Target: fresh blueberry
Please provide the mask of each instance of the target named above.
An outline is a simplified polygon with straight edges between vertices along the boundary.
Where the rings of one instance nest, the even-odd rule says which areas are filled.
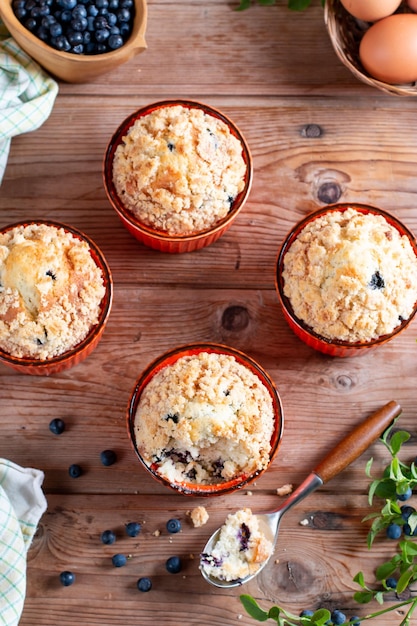
[[[75,574],[72,572],[68,571],[64,571],[60,573],[60,581],[63,586],[68,586],[72,585],[75,581]]]
[[[168,558],[166,562],[166,568],[169,573],[175,574],[180,572],[182,568],[182,565],[180,557],[176,556],[171,556],[173,557]]]
[[[59,435],[63,433],[65,429],[65,423],[62,419],[58,418],[54,418],[49,424],[49,427],[50,431],[54,434]]]
[[[66,10],[70,10],[74,9],[77,4],[77,0],[57,0],[57,4],[63,9]]]
[[[141,525],[137,522],[129,522],[126,526],[126,532],[128,536],[132,537],[136,537],[140,533],[141,529]]]
[[[358,616],[352,616],[349,621],[350,623],[354,623],[355,625],[356,626],[360,626],[361,622],[361,618]]]
[[[314,615],[314,611],[310,610],[304,610],[300,613],[300,617],[312,617]]]
[[[115,567],[119,568],[125,566],[127,562],[127,557],[123,554],[114,554],[112,558],[112,562],[114,566]]]
[[[405,525],[404,523],[403,529],[404,535],[409,536],[417,536],[417,526],[413,531],[410,524],[406,523]]]
[[[181,523],[179,519],[171,519],[166,523],[166,527],[168,532],[173,534],[178,533],[181,529]]]
[[[404,520],[407,521],[412,513],[416,512],[416,510],[414,507],[405,505],[401,507],[401,515]]]
[[[101,463],[105,466],[110,466],[114,464],[117,460],[117,454],[112,450],[105,450],[100,453],[100,457]]]
[[[82,473],[82,468],[77,464],[72,464],[69,468],[69,475],[73,478],[77,478],[81,476],[83,472]]]
[[[120,34],[113,34],[109,36],[108,41],[108,45],[110,49],[114,50],[119,48],[123,46],[124,41]]]
[[[392,523],[387,527],[386,532],[386,536],[390,539],[394,539],[392,540],[398,539],[401,537],[402,531],[402,527],[396,523]]]
[[[103,544],[109,545],[113,544],[116,540],[116,536],[114,532],[111,530],[105,530],[101,535],[101,540]]]
[[[62,25],[56,22],[50,25],[50,33],[51,37],[60,37],[58,36],[62,35]]]
[[[146,577],[143,577],[139,579],[138,578],[137,585],[138,590],[142,592],[146,592],[150,591],[152,587],[152,583],[150,578]]]
[[[334,610],[331,614],[331,619],[332,623],[336,626],[340,626],[346,622],[346,616],[342,611],[338,610]]]
[[[412,495],[412,490],[409,486],[406,491],[404,493],[398,494],[397,495],[397,499],[400,501],[405,501],[409,499]]]
[[[390,577],[385,580],[387,588],[396,589],[397,585],[397,581],[395,578],[391,577]]]

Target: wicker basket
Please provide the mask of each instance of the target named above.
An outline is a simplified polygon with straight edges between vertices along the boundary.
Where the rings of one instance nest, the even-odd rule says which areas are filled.
[[[417,96],[417,83],[396,85],[388,84],[373,78],[366,72],[361,63],[359,57],[359,46],[361,39],[369,24],[359,21],[348,13],[339,0],[326,0],[324,12],[324,16],[325,24],[335,51],[337,55],[344,65],[361,81],[369,85],[377,88],[387,93],[402,96]],[[407,8],[401,5],[397,12],[406,12]]]

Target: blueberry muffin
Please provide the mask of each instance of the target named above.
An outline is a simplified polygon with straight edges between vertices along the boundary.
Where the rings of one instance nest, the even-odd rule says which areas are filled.
[[[220,530],[219,538],[209,553],[202,553],[200,560],[200,567],[211,577],[226,581],[237,581],[255,573],[260,567],[273,553],[273,544],[260,529],[258,519],[249,508],[245,508],[233,514],[229,514],[224,524]]]
[[[229,355],[205,352],[189,356],[180,357],[174,364],[166,366],[151,379],[142,392],[135,415],[134,432],[137,447],[145,463],[172,484],[186,482],[199,485],[220,484],[238,477],[250,475],[266,468],[269,462],[271,449],[271,439],[274,428],[274,413],[272,397],[263,383],[253,372]]]
[[[247,167],[243,158],[241,142],[232,134],[224,121],[198,108],[176,105],[161,107],[138,118],[130,128],[115,152],[113,163],[113,180],[117,194],[125,207],[143,224],[171,235],[187,235],[210,228],[229,213],[236,197],[244,188]]]
[[[360,212],[352,206],[343,211],[330,211],[309,222],[301,231],[284,256],[283,276],[284,282],[284,294],[288,298],[295,315],[319,335],[330,340],[341,340],[349,342],[367,342],[391,333],[412,314],[417,300],[417,258],[408,237],[403,235],[381,215]]]
[[[105,291],[102,273],[92,258],[88,244],[62,228],[45,224],[18,225],[0,235],[0,348],[12,356],[46,360],[62,354],[74,347],[83,340],[98,321],[100,307]]]

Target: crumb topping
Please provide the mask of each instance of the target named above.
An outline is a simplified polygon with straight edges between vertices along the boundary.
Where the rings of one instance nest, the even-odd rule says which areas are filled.
[[[88,244],[61,228],[44,224],[33,224],[16,227],[0,235],[0,348],[11,355],[18,357],[27,357],[43,360],[57,356],[72,348],[85,338],[92,326],[97,323],[101,304],[105,291],[102,274],[92,258]]]
[[[403,235],[382,216],[374,214],[365,214],[352,208],[342,211],[332,211],[308,223],[294,241],[285,255],[283,272],[284,293],[288,298],[296,316],[322,337],[352,342],[369,341],[390,333],[412,314],[417,300],[417,259],[408,237]]]
[[[241,143],[230,131],[226,123],[198,108],[189,108],[179,105],[160,108],[137,119],[115,151],[113,166],[113,179],[117,193],[124,205],[144,224],[171,234],[185,235],[209,228],[228,214],[236,197],[244,189],[246,169]]]
[[[138,448],[145,462],[172,483],[185,481],[197,484],[215,484],[225,482],[241,475],[249,475],[268,466],[271,447],[270,443],[274,426],[274,414],[272,398],[264,383],[252,372],[230,355],[202,352],[196,355],[181,357],[173,364],[165,367],[153,377],[142,392],[135,418],[135,435]]]

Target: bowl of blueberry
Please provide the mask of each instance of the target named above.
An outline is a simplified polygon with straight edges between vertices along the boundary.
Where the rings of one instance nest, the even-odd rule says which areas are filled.
[[[160,356],[145,369],[137,380],[129,400],[127,414],[127,428],[132,445],[143,467],[160,483],[183,495],[200,496],[215,496],[233,492],[246,486],[266,471],[277,454],[282,439],[284,419],[280,397],[272,380],[265,370],[251,358],[238,350],[224,345],[211,343],[200,343],[177,347]]]
[[[78,83],[86,82],[112,70],[146,49],[145,33],[147,21],[147,7],[146,0],[3,0],[0,4],[0,16],[9,32],[22,49],[54,77],[65,82]]]
[[[417,243],[414,234],[395,216],[379,208],[359,203],[338,203],[318,209],[301,219],[287,235],[278,253],[275,279],[277,292],[284,316],[294,333],[309,346],[329,356],[348,357],[363,354],[394,339],[407,328],[417,312]]]

